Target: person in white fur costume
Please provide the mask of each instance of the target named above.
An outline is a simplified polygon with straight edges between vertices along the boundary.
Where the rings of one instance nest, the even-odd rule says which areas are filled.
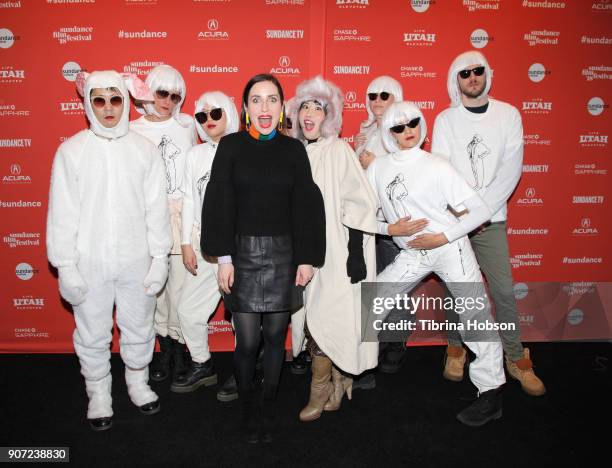
[[[171,246],[171,238],[164,178],[164,167],[156,147],[144,137],[129,130],[129,91],[137,99],[151,99],[149,89],[135,75],[121,75],[114,71],[101,71],[77,75],[77,87],[84,100],[84,108],[91,127],[79,132],[60,145],[55,156],[52,169],[47,226],[47,250],[50,263],[58,269],[60,295],[72,305],[76,324],[73,339],[89,399],[87,417],[93,430],[106,430],[112,426],[112,411],[110,356],[113,322],[113,305],[116,305],[117,325],[121,331],[120,344],[121,356],[125,364],[125,376],[130,399],[146,416],[160,411],[159,398],[148,386],[148,366],[152,357],[155,341],[153,318],[156,294],[162,289],[168,274],[167,256]]]
[[[186,155],[183,194],[181,242],[183,265],[189,273],[185,279],[177,305],[178,315],[185,340],[191,356],[191,364],[186,373],[178,376],[171,386],[172,392],[185,393],[193,391],[203,385],[208,386],[217,384],[217,376],[211,358],[208,342],[208,321],[216,309],[221,297],[217,281],[217,258],[202,257],[200,242],[202,221],[201,216],[205,193],[218,143],[223,136],[238,131],[239,119],[234,103],[221,91],[211,91],[203,94],[195,103],[196,128],[203,143],[190,149]]]
[[[292,136],[305,142],[314,180],[323,194],[325,209],[327,246],[324,265],[318,269],[305,291],[304,307],[292,315],[292,339],[294,356],[302,351],[305,338],[312,358],[312,380],[309,404],[300,412],[300,421],[311,421],[321,416],[323,410],[338,410],[345,391],[351,397],[352,374],[357,375],[377,365],[378,343],[363,343],[360,337],[360,280],[373,281],[376,273],[374,235],[376,228],[376,206],[375,197],[353,151],[347,143],[338,137],[342,124],[343,99],[341,91],[333,84],[319,76],[299,84],[289,114],[293,123]]]
[[[137,103],[137,110],[145,115],[130,123],[130,128],[151,140],[159,148],[166,170],[166,185],[173,239],[173,246],[171,251],[169,277],[166,286],[158,297],[155,315],[155,328],[160,345],[161,355],[152,363],[151,378],[156,381],[165,381],[170,374],[170,367],[173,367],[173,381],[187,369],[185,340],[178,315],[178,305],[184,284],[188,274],[182,263],[181,250],[181,219],[186,153],[197,143],[195,125],[192,117],[180,112],[186,95],[186,87],[183,77],[175,68],[164,64],[153,68],[147,76],[145,82],[153,94],[153,102]]]

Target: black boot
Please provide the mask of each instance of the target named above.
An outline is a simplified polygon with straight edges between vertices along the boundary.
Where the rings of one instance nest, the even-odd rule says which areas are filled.
[[[173,340],[174,341],[173,366],[173,382],[176,381],[179,376],[186,373],[189,368],[190,359],[188,355],[188,351],[186,345],[181,343],[177,340]]]
[[[407,357],[407,348],[404,342],[392,342],[385,349],[381,360],[379,364],[379,370],[384,373],[390,374],[394,374],[398,372],[405,361]]]
[[[113,425],[113,421],[112,417],[102,417],[100,418],[88,419],[88,422],[92,430],[97,431],[103,431],[111,429]]]
[[[250,444],[256,444],[259,440],[258,425],[259,415],[257,414],[259,408],[256,401],[256,393],[254,389],[249,390],[240,390],[240,398],[242,405],[242,419],[241,423],[242,435],[245,441]]]
[[[464,424],[473,427],[481,426],[492,420],[498,419],[502,417],[502,386],[498,388],[481,393],[475,401],[468,407],[457,414],[457,419]]]
[[[269,443],[273,441],[276,427],[276,402],[277,386],[265,385],[265,383],[262,395],[262,400],[260,432],[260,440],[265,443]]]
[[[376,380],[375,375],[373,370],[369,370],[359,375],[354,377],[353,380],[352,390],[371,390],[376,388]]]
[[[156,358],[151,367],[152,367],[150,375],[151,380],[158,382],[166,380],[170,373],[171,362],[172,360],[174,348],[174,342],[171,337],[167,336],[165,337],[158,335],[158,339],[160,346],[160,353],[156,354]]]
[[[222,402],[229,402],[239,398],[238,389],[236,379],[233,373],[224,383],[217,393],[217,399]]]
[[[307,373],[309,366],[311,362],[310,354],[306,351],[301,351],[298,355],[291,363],[290,369],[291,373],[297,375],[301,375]]]
[[[211,359],[210,359],[203,363],[192,361],[189,369],[184,373],[177,376],[170,387],[171,391],[177,393],[188,393],[194,391],[202,385],[206,386],[217,385],[217,375]]]

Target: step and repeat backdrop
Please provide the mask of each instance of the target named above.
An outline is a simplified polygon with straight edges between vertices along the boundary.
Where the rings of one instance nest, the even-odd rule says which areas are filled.
[[[73,319],[70,307],[59,298],[56,273],[46,258],[45,232],[50,170],[57,145],[87,125],[74,80],[79,70],[113,69],[137,74],[144,79],[151,68],[164,62],[178,68],[188,85],[183,112],[192,113],[195,100],[205,91],[220,90],[240,101],[243,84],[255,73],[272,72],[280,78],[288,99],[302,80],[321,74],[342,88],[345,98],[343,138],[352,143],[360,122],[366,118],[366,87],[378,75],[389,75],[402,82],[405,98],[418,104],[432,128],[434,117],[450,104],[446,90],[447,69],[455,56],[472,48],[484,52],[494,71],[491,95],[518,107],[523,119],[525,146],[523,176],[509,204],[508,238],[524,340],[610,339],[612,317],[610,248],[609,147],[612,64],[612,0],[59,0],[0,1],[0,296],[0,352],[72,352]],[[222,305],[209,324],[213,350],[232,350],[234,339]],[[437,338],[431,333],[416,338],[416,342]]]

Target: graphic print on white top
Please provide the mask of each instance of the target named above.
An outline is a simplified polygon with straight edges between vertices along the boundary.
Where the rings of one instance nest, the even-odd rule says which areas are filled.
[[[394,178],[391,183],[387,185],[386,190],[387,196],[393,207],[394,211],[398,218],[411,217],[409,210],[405,207],[404,201],[408,196],[408,190],[404,183],[404,176],[402,173],[398,173]]]
[[[210,174],[211,172],[209,169],[202,177],[198,179],[196,185],[198,193],[200,200],[203,200],[203,189],[210,178]]]
[[[175,161],[181,153],[180,148],[176,145],[175,145],[170,137],[164,134],[158,146],[165,164],[166,169],[167,191],[168,196],[178,190],[177,175],[177,170]]]
[[[473,189],[477,190],[482,189],[485,178],[484,158],[492,152],[483,142],[483,139],[481,135],[475,134],[467,146],[467,152],[471,164],[474,181]]]

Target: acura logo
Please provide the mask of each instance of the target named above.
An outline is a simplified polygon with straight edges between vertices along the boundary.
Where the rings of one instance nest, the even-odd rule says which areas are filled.
[[[348,91],[346,94],[346,101],[351,103],[356,101],[356,93],[353,91]]]
[[[287,56],[281,56],[279,59],[279,65],[284,68],[289,67],[290,63],[290,58]]]
[[[590,219],[591,218],[584,218],[581,220],[581,224],[582,228],[589,228],[591,224]]]
[[[12,164],[10,168],[10,171],[12,175],[19,175],[21,172],[21,168],[19,164]]]
[[[219,25],[218,21],[215,19],[210,19],[208,22],[208,29],[212,31],[216,31],[218,29]]]
[[[536,193],[534,188],[527,188],[525,192],[526,197],[530,198],[534,198]]]

